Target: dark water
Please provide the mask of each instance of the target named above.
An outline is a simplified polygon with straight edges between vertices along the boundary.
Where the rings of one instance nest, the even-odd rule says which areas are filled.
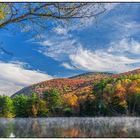
[[[7,119],[1,118],[0,121],[0,137],[19,137],[17,138],[24,137],[53,137],[140,137],[140,118],[132,117],[110,117],[112,118],[106,117],[100,117],[96,118],[23,118]]]

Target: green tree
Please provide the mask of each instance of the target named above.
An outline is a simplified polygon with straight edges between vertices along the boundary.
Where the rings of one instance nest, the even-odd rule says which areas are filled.
[[[111,115],[117,115],[126,114],[127,109],[128,105],[127,107],[127,102],[124,100],[123,100],[117,96],[114,96],[109,104],[109,109],[111,110],[109,110]]]
[[[14,111],[13,103],[10,97],[6,96],[0,96],[0,117],[2,117],[11,118],[15,116]]]
[[[34,92],[31,97],[28,99],[27,104],[27,113],[29,117],[37,117],[38,112],[37,108],[37,104],[38,98],[36,94]]]
[[[11,100],[13,100],[13,104],[15,109],[16,117],[27,117],[28,116],[27,111],[27,103],[29,99],[29,97],[22,95],[18,95],[16,96]]]
[[[96,97],[95,104],[96,115],[106,115],[107,113],[107,107],[105,102],[104,101],[104,95],[103,97],[104,93],[104,90],[107,84],[112,82],[114,80],[110,79],[104,79],[106,80],[102,80],[98,82],[93,84],[93,93],[95,96]]]
[[[128,110],[130,114],[136,115],[140,115],[140,87],[139,89],[138,85],[135,85],[133,82],[128,91],[128,93],[126,98],[128,105]]]
[[[52,89],[49,91],[44,92],[43,97],[44,95],[44,101],[45,99],[48,108],[50,112],[54,113],[58,111],[58,109],[61,109],[62,104],[62,100],[60,95],[57,89]]]
[[[74,115],[72,108],[68,107],[67,107],[63,109],[63,112],[64,116],[69,117]]]
[[[13,99],[13,104],[15,109],[16,117],[38,117],[36,116],[42,117],[47,116],[48,110],[46,107],[46,102],[34,93],[31,97],[26,96],[22,95],[18,95],[13,98],[12,101]]]
[[[42,99],[41,100],[41,96],[40,98],[36,93],[33,93],[31,97],[28,99],[27,104],[27,113],[29,117],[43,117],[47,116],[48,112],[47,106],[46,105],[46,101]]]
[[[37,116],[42,117],[46,117],[48,114],[48,110],[46,106],[46,101],[42,99],[38,98],[38,99],[37,103],[38,101],[37,108],[37,112],[38,110]]]

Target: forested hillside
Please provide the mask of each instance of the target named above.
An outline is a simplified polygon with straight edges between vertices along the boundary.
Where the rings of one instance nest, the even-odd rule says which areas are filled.
[[[76,95],[79,90],[80,90],[80,92],[87,87],[91,86],[94,80],[95,81],[96,81],[110,77],[113,74],[109,73],[91,72],[90,73],[86,73],[79,75],[74,76],[69,78],[59,78],[46,81],[41,82],[30,86],[28,87],[26,87],[16,93],[11,97],[13,97],[18,94],[18,95],[21,94],[27,95],[29,96],[34,92],[38,94],[42,94],[44,91],[49,90],[53,88],[57,88],[57,89],[60,93],[61,94],[67,93],[70,92],[74,92]]]
[[[68,79],[56,79],[44,82],[30,86],[30,89],[26,88],[26,90],[22,90],[18,93],[11,97],[4,96],[0,96],[0,117],[37,117],[60,116],[120,116],[124,115],[133,116],[140,116],[140,74],[138,69],[134,71],[115,75],[111,74],[102,76],[102,74],[94,76],[87,78],[76,77]],[[84,75],[87,77],[90,75]]]

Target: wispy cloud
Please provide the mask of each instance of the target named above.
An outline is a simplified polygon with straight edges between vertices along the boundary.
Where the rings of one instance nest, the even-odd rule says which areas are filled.
[[[55,60],[60,61],[68,59],[69,54],[70,54],[76,51],[80,44],[79,44],[74,40],[66,40],[61,42],[54,41],[54,43],[50,46],[48,48],[44,47],[44,48],[41,47],[38,51],[46,56],[53,58]]]
[[[47,40],[40,42],[35,42],[39,44],[40,44],[40,45],[45,47],[50,46],[54,45],[53,44],[51,41]]]
[[[54,30],[53,29],[53,34],[49,35],[51,36],[46,36],[46,39],[40,42],[36,42],[41,46],[38,51],[40,53],[41,53],[46,56],[53,58],[55,60],[60,61],[68,59],[69,54],[70,54],[76,51],[77,48],[81,46],[80,45],[77,41],[77,40],[72,37],[72,34],[67,31],[66,32],[64,28],[60,29],[60,26],[58,30],[58,28]],[[54,33],[55,31],[55,35]]]
[[[9,62],[11,63],[0,62],[0,92],[1,92],[0,94],[11,95],[22,88],[26,86],[28,86],[35,83],[45,80],[52,79],[52,76],[49,75],[41,72],[40,71],[32,70],[28,70],[24,68],[24,63],[20,62]]]
[[[65,28],[60,27],[56,27],[54,29],[53,27],[53,31],[57,34],[60,35],[67,35],[68,30]]]
[[[125,53],[140,54],[140,42],[135,41],[133,38],[129,39],[127,38],[123,38],[123,39],[118,42],[119,41],[115,41],[110,43],[110,48],[109,46],[108,52],[114,52]]]
[[[131,37],[140,32],[140,24],[138,22],[129,20],[127,18],[129,17],[125,18],[125,16],[123,19],[123,17],[115,21],[114,22],[115,27],[117,32],[116,31],[116,36],[117,38],[117,34],[120,38],[128,37],[127,38]]]
[[[71,54],[70,57],[71,63],[75,66],[82,70],[91,71],[101,71],[118,72],[122,72],[131,70],[137,68],[132,64],[138,63],[140,62],[140,58],[133,58],[133,59],[128,57],[128,56],[121,55],[117,55],[112,53],[109,53],[108,50],[96,50],[95,52],[93,51],[81,48],[79,48],[75,54]]]
[[[75,67],[68,63],[64,62],[60,65],[66,68],[67,69],[74,70],[75,68]]]
[[[118,72],[122,72],[131,70],[137,68],[137,65],[134,64],[136,64],[140,65],[140,57],[136,58],[132,58],[132,55],[139,54],[140,52],[140,42],[135,41],[134,39],[130,39],[124,38],[123,39],[114,41],[107,45],[107,47],[103,49],[97,49],[94,51],[91,49],[86,49],[86,46],[83,46],[81,43],[74,39],[70,39],[68,38],[62,42],[58,40],[48,48],[45,47],[44,50],[40,51],[41,53],[54,59],[62,62],[62,66],[68,69],[74,69],[75,67],[81,70],[92,71],[103,71]],[[62,61],[66,61],[69,63],[64,62]]]
[[[24,27],[23,28],[21,31],[22,32],[28,32],[32,29],[31,26],[28,25]]]

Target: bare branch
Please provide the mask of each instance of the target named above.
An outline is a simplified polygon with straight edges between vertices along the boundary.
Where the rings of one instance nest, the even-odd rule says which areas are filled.
[[[21,3],[22,8],[21,6],[17,3],[6,3],[6,6],[9,7],[7,11],[5,10],[7,14],[3,20],[0,19],[0,29],[4,28],[6,26],[12,23],[17,23],[26,21],[25,25],[27,22],[31,20],[35,22],[33,24],[39,25],[36,23],[40,20],[44,21],[43,17],[44,18],[49,18],[63,20],[71,19],[72,21],[73,19],[88,18],[95,17],[105,12],[106,10],[106,9],[102,7],[102,8],[100,11],[101,5],[98,3],[60,3],[56,2],[58,3]],[[24,6],[25,8],[24,10],[23,8]],[[22,9],[23,11],[20,10]],[[90,11],[93,10],[92,12]],[[95,12],[94,10],[95,8]],[[98,10],[99,8],[99,12]]]

